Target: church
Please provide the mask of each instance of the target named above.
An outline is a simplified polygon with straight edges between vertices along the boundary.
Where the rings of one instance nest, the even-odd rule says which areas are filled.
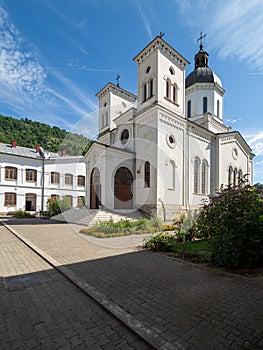
[[[219,189],[221,185],[236,184],[244,174],[248,174],[248,180],[253,183],[253,153],[241,134],[224,125],[223,116],[224,89],[220,79],[209,66],[208,53],[204,50],[201,35],[199,49],[194,58],[194,70],[185,78],[185,71],[190,62],[165,41],[162,32],[133,58],[138,67],[138,79],[137,96],[116,84],[109,83],[97,93],[99,104],[99,136],[85,155],[86,171],[86,206],[91,209],[103,208],[119,212],[138,210],[147,215],[156,216],[165,221],[173,220],[181,213],[199,208],[202,201]]]

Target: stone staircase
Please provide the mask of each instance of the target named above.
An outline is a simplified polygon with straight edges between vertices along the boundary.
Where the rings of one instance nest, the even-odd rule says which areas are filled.
[[[137,220],[145,217],[140,211],[132,209],[127,210],[129,209],[114,211],[107,209],[89,209],[85,207],[80,208],[76,208],[68,210],[60,214],[54,216],[50,219],[57,221],[72,223],[78,224],[84,226],[90,227],[94,225],[100,221],[107,221],[111,219],[115,222],[119,221],[122,219]]]

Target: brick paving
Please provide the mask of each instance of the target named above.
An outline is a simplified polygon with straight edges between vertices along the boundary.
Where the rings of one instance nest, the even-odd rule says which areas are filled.
[[[10,233],[7,229],[0,225],[0,346],[1,350],[10,349],[95,349],[152,349],[119,321],[70,282],[62,275]]]
[[[64,265],[84,282],[96,287],[98,291],[142,322],[176,348],[197,350],[202,349],[263,349],[263,318],[262,314],[263,306],[262,293],[263,287],[262,278],[246,278],[216,270],[177,261],[152,252],[144,251],[134,251],[134,249],[112,249],[89,242],[76,233],[67,224],[57,225],[16,225],[11,226],[22,236],[57,261],[59,265]]]

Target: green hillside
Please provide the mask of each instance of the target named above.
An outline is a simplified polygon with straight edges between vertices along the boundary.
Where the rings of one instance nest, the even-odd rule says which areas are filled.
[[[37,143],[47,151],[56,152],[60,151],[62,149],[66,149],[68,155],[82,155],[85,150],[89,147],[92,141],[82,135],[79,135],[75,133],[68,132],[55,126],[53,127],[46,124],[30,120],[26,118],[17,119],[0,115],[0,142],[9,144],[14,138],[17,142],[17,145],[31,148],[35,148]]]

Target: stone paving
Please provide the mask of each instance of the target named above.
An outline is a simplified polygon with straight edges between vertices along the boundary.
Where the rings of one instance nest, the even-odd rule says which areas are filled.
[[[71,283],[62,275],[10,233],[7,229],[0,225],[0,346],[1,350],[10,349],[95,349],[152,349],[118,320],[105,310],[93,300],[87,296],[78,288]]]
[[[204,267],[178,261],[159,254],[146,251],[136,251],[132,248],[112,248],[100,246],[86,240],[65,224],[34,225],[18,224],[10,222],[12,228],[38,248],[56,260],[57,264],[65,266],[76,275],[85,283],[93,286],[110,300],[122,308],[167,341],[175,349],[263,349],[263,318],[262,314],[263,306],[262,293],[263,287],[262,278],[247,278]]]

